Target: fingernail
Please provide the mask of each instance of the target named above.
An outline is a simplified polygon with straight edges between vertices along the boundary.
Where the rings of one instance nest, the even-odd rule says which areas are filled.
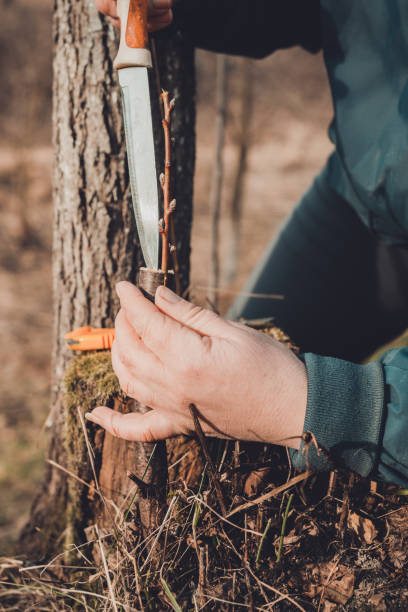
[[[166,287],[162,286],[160,286],[156,291],[156,295],[157,295],[162,299],[170,303],[174,304],[180,301],[181,299],[179,296],[172,291]]]

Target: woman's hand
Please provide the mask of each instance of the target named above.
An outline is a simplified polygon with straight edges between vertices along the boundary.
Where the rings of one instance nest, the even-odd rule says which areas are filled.
[[[238,323],[228,321],[209,311],[195,306],[162,286],[157,290],[155,305],[147,300],[138,289],[129,283],[123,282],[116,286],[122,307],[117,317],[115,339],[112,351],[112,363],[123,390],[131,397],[153,409],[145,414],[135,413],[124,415],[104,407],[99,407],[86,417],[120,438],[149,442],[181,434],[191,434],[194,428],[189,408],[190,403],[196,404],[204,431],[209,435],[255,441],[282,443],[298,448],[301,440],[288,438],[302,435],[306,409],[307,383],[305,366],[293,353],[266,335]]]
[[[171,8],[173,4],[173,0],[149,0],[148,4],[149,16],[148,27],[149,31],[156,31],[167,27],[172,21],[173,17]],[[117,16],[117,0],[95,0],[97,8],[100,12],[110,17],[113,23],[116,27],[120,27],[120,21]]]

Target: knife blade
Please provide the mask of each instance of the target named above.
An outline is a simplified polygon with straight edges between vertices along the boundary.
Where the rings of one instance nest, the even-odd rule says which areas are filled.
[[[159,262],[159,204],[149,85],[147,69],[152,67],[151,54],[149,48],[147,28],[147,0],[118,0],[118,16],[121,22],[121,34],[119,50],[113,66],[118,70],[119,82],[121,88],[132,200],[140,244],[147,268],[157,270]]]

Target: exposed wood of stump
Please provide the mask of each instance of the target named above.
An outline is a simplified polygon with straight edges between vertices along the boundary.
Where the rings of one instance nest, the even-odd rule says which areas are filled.
[[[99,483],[101,491],[106,499],[113,502],[114,506],[120,511],[119,520],[125,516],[128,508],[132,510],[131,503],[134,496],[134,488],[138,489],[136,505],[143,533],[147,535],[160,524],[167,497],[167,471],[163,469],[167,464],[166,456],[163,456],[164,445],[145,444],[137,444],[116,438],[109,433],[105,433],[99,476]],[[113,408],[121,413],[139,412],[140,406],[133,400],[122,401],[116,398]],[[110,530],[114,521],[114,513],[101,505],[102,515],[96,517],[96,522],[103,528]],[[143,480],[146,484],[146,490],[133,484],[129,477],[129,473]]]

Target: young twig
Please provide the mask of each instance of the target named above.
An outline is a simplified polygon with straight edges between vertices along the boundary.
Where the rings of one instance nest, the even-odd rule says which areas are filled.
[[[175,276],[175,287],[177,295],[181,295],[180,265],[178,260],[176,236],[174,220],[173,215],[170,218],[169,230],[170,234],[170,242],[173,248],[170,249],[172,257],[174,274]],[[165,119],[164,102],[162,96],[161,80],[160,75],[158,56],[156,43],[153,38],[151,41],[151,47],[155,76],[157,91],[159,98],[159,103],[162,121]]]
[[[163,108],[163,117],[162,122],[164,135],[165,155],[165,171],[160,177],[160,182],[163,193],[163,219],[161,219],[159,228],[162,239],[162,264],[161,268],[165,275],[164,283],[166,286],[169,266],[169,256],[170,252],[175,253],[176,245],[170,243],[170,236],[175,233],[171,231],[170,224],[170,219],[176,207],[176,200],[170,200],[171,178],[171,114],[175,104],[174,99],[170,101],[168,92],[163,90],[161,97]]]
[[[209,469],[211,480],[212,480],[223,516],[226,516],[227,512],[224,497],[218,475],[212,459],[207,447],[205,436],[200,423],[197,408],[192,402],[189,407],[193,420],[196,432]]]

